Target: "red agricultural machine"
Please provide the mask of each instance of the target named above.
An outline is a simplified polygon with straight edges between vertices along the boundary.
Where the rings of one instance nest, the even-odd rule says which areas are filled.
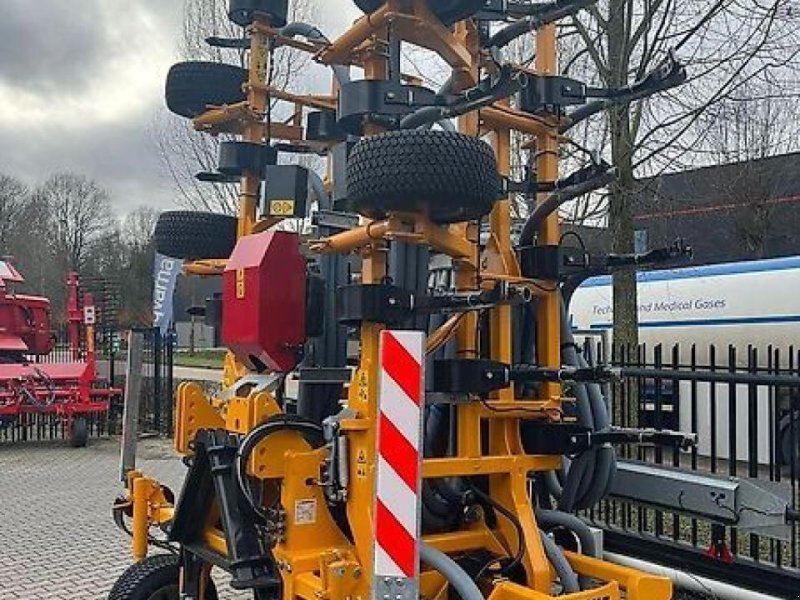
[[[122,393],[97,377],[94,332],[96,318],[94,302],[91,293],[84,293],[81,300],[77,274],[70,273],[67,281],[69,292],[67,308],[70,355],[69,361],[55,362],[43,360],[54,350],[56,339],[51,326],[50,302],[47,298],[17,294],[9,289],[9,284],[21,283],[25,280],[10,263],[0,260],[0,427],[7,426],[28,415],[55,415],[60,419],[69,435],[70,444],[75,447],[85,446],[88,439],[88,416],[107,413],[111,399]]]

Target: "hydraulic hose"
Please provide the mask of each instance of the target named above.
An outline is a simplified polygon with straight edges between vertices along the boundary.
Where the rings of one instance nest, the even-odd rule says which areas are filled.
[[[597,0],[556,0],[552,4],[543,5],[538,13],[509,25],[495,34],[486,44],[486,48],[503,48],[519,37],[531,32],[544,25],[548,24],[575,13],[597,2]]]
[[[466,490],[461,478],[448,478],[446,479],[426,479],[422,485],[422,521],[425,532],[436,532],[449,531],[457,524],[463,507],[466,503]],[[436,404],[426,407],[424,429],[425,434],[424,445],[424,457],[442,457],[448,455],[449,443],[449,434],[451,418],[449,405]]]
[[[420,546],[420,557],[421,561],[427,564],[440,573],[453,587],[462,600],[485,600],[479,588],[469,575],[451,558],[437,549],[421,541]]]
[[[536,207],[527,220],[520,235],[519,246],[523,247],[532,245],[537,231],[544,220],[564,204],[585,194],[590,193],[608,185],[617,179],[618,173],[616,169],[612,168],[605,173],[581,183],[559,189],[554,192],[543,202]]]
[[[614,449],[610,445],[585,451],[573,460],[565,460],[563,470],[563,486],[556,473],[545,474],[544,482],[549,493],[558,500],[558,508],[567,513],[592,507],[607,494],[616,471],[616,458]],[[603,431],[609,428],[611,423],[609,412],[599,385],[595,384],[576,383],[572,389],[576,399],[577,419],[579,425],[593,431]],[[566,365],[583,368],[588,366],[583,356],[578,353],[573,334],[568,322],[566,307],[562,298],[562,316],[561,320],[562,340],[562,362]]]
[[[447,116],[447,108],[443,106],[426,106],[404,117],[400,122],[400,129],[430,128],[438,124],[444,131],[457,131],[454,125]],[[437,93],[437,97],[442,99],[451,93],[455,82],[451,76],[442,86]]]
[[[545,554],[556,572],[565,592],[569,594],[580,592],[581,588],[578,577],[556,542],[541,530],[540,535]]]
[[[318,201],[320,210],[330,210],[332,206],[330,195],[324,188],[324,182],[318,174],[312,170],[309,170],[309,182],[311,186],[311,189]]]
[[[297,22],[292,22],[280,29],[280,35],[291,38],[300,36],[312,41],[318,41],[329,44],[330,40],[316,27],[307,23]],[[350,81],[350,70],[348,66],[337,64],[331,66],[331,67],[339,84],[342,85]]]
[[[600,559],[600,552],[597,546],[595,538],[590,529],[582,520],[575,515],[559,511],[536,508],[535,515],[539,526],[546,530],[554,528],[563,528],[570,531],[579,539],[582,554]]]
[[[597,546],[596,540],[589,527],[579,518],[575,515],[559,511],[536,508],[535,511],[536,520],[539,527],[546,531],[553,529],[560,528],[567,530],[575,536],[580,543],[580,550],[581,554],[597,558],[601,558],[600,550]],[[591,583],[591,579],[580,575],[579,580],[582,589],[587,589]]]

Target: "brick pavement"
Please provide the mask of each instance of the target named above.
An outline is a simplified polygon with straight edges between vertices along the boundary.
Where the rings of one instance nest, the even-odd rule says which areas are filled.
[[[65,443],[53,442],[44,443],[0,444],[0,600],[103,600],[117,577],[130,563],[129,538],[113,525],[110,508],[114,497],[122,491],[118,478],[118,439],[90,440],[89,448],[71,449]],[[185,468],[164,440],[146,440],[140,446],[138,467],[178,491]],[[236,600],[252,597],[233,592],[220,580],[220,598]]]
[[[0,444],[0,600],[103,600],[116,579],[130,563],[129,538],[114,526],[110,511],[112,500],[122,490],[118,480],[118,440],[92,440],[88,449],[73,449],[60,442],[10,444]],[[140,444],[138,467],[178,491],[185,468],[172,451],[167,440],[147,440]],[[215,575],[222,600],[242,600],[251,598],[250,594],[235,593],[225,584],[223,576]],[[677,594],[675,598],[691,598]]]

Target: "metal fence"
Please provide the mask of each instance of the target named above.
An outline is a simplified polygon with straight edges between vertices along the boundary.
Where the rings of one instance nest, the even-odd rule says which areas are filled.
[[[140,420],[140,431],[147,433],[171,434],[173,425],[173,334],[161,335],[158,329],[145,328],[139,330],[144,333],[142,393]],[[127,354],[127,332],[106,328],[98,328],[95,335],[98,378],[121,390],[125,389],[125,374]],[[27,414],[13,420],[0,423],[0,442],[9,442],[60,439],[67,437],[65,423],[57,415],[41,414]],[[85,360],[86,350],[83,344],[77,352],[71,347],[67,326],[58,326],[54,332],[56,342],[52,352],[45,356],[31,357],[31,363],[67,363]],[[107,415],[92,415],[87,419],[90,435],[95,437],[121,433],[123,400],[121,396],[112,401]]]
[[[173,408],[174,404],[173,351],[175,337],[173,333],[162,336],[158,329],[144,329],[143,363],[142,398],[140,409],[140,431],[168,435],[172,434],[174,421]]]
[[[794,510],[800,501],[800,389],[787,387],[778,379],[787,375],[800,376],[800,353],[795,349],[744,349],[701,346],[658,348],[614,349],[614,364],[676,371],[675,376],[655,378],[642,377],[630,378],[613,388],[612,401],[617,424],[677,430],[699,434],[699,445],[690,451],[625,447],[620,452],[622,459],[633,459],[680,468],[684,470],[790,483]],[[607,549],[713,576],[784,597],[795,597],[800,589],[800,537],[796,523],[792,528],[790,542],[742,532],[707,521],[609,498],[586,516],[605,529]],[[679,370],[724,372],[730,375],[725,383],[682,380]],[[753,374],[763,375],[764,385],[740,381]]]

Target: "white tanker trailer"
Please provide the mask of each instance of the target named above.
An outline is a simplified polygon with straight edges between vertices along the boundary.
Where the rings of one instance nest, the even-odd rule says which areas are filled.
[[[789,366],[789,352],[800,350],[800,256],[793,257],[638,273],[638,298],[641,342],[650,347],[663,344],[665,365],[670,363],[672,346],[679,344],[681,363],[689,364],[691,345],[695,344],[697,365],[708,365],[710,344],[716,346],[717,364],[724,369],[727,365],[729,345],[737,347],[737,361],[740,367],[747,367],[748,346],[757,349],[759,366],[767,367],[769,349],[780,351],[782,367]],[[791,454],[791,431],[789,413],[790,390],[781,390],[779,394],[771,394],[769,387],[759,387],[756,395],[759,463],[766,464],[769,460],[771,447],[777,447],[786,460]],[[613,318],[611,277],[597,277],[588,280],[574,292],[570,306],[572,325],[576,330],[610,334]],[[716,403],[717,457],[728,459],[729,385],[716,384]],[[748,459],[748,421],[750,397],[748,385],[739,385],[736,390],[737,434],[737,459]],[[711,407],[710,392],[711,384],[698,384],[698,428],[701,454],[710,456]],[[682,431],[691,431],[691,384],[683,382],[677,386],[678,423]],[[800,444],[800,417],[796,416],[795,442]],[[771,422],[775,414],[780,424],[776,431]]]

